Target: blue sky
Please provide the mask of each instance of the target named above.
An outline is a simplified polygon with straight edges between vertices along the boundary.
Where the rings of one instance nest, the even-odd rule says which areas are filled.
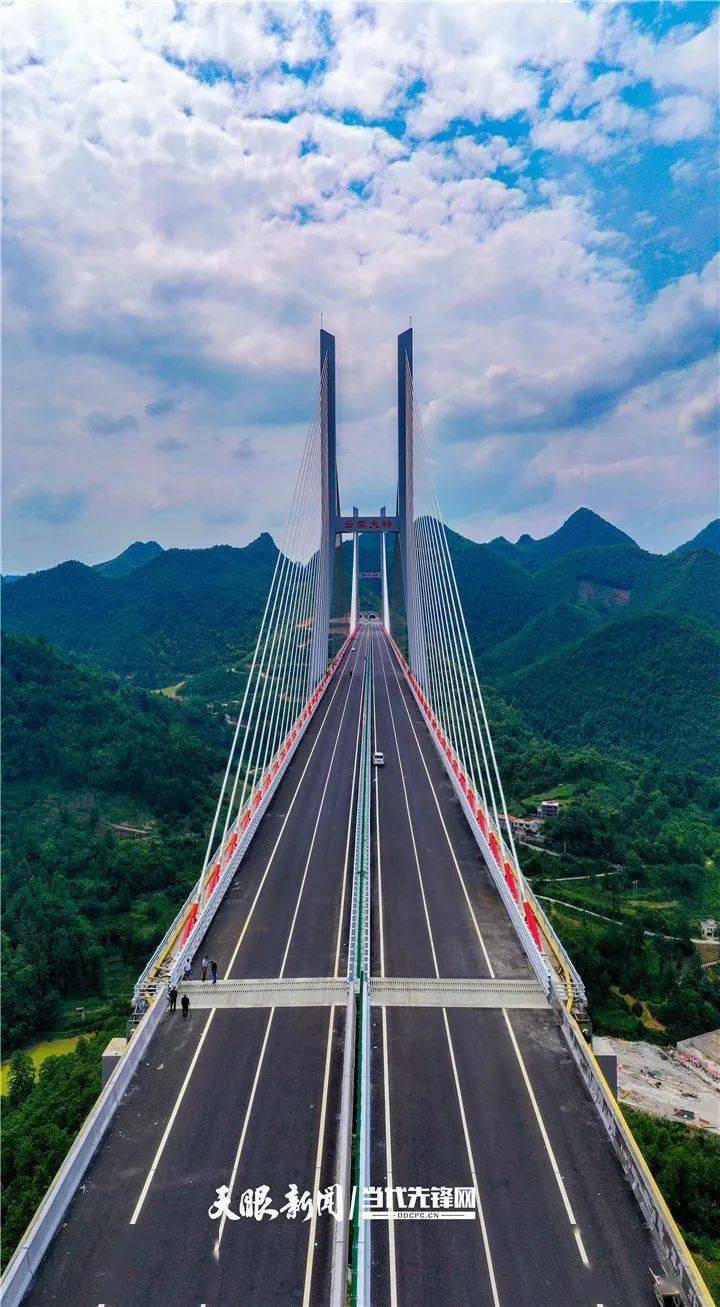
[[[550,532],[580,504],[588,504],[655,550],[673,548],[717,513],[717,7],[709,4],[262,4],[65,0],[15,0],[5,6],[5,572],[37,569],[67,557],[104,559],[139,537],[183,546],[246,542],[265,527],[278,533],[289,497],[316,381],[319,314],[337,337],[341,480],[344,506],[376,507],[394,498],[394,337],[413,315],[417,389],[447,520],[476,539]]]

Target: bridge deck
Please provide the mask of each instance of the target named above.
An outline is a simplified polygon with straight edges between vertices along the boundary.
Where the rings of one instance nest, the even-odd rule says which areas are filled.
[[[133,1307],[153,1303],[160,1307],[318,1305],[328,1302],[332,1218],[320,1215],[315,1226],[301,1218],[227,1221],[217,1256],[218,1223],[206,1215],[218,1186],[230,1183],[241,1140],[243,1144],[232,1193],[268,1184],[277,1211],[291,1182],[312,1191],[319,1156],[321,1187],[333,1181],[345,1014],[344,1006],[303,1008],[191,1010],[186,1022],[180,1012],[166,1015],[71,1208],[43,1263],[26,1301],[34,1307],[49,1304],[78,1307]],[[359,638],[321,704],[200,950],[218,961],[221,979],[345,975],[354,805],[353,777],[359,732],[365,635]]]
[[[150,1302],[162,1307],[324,1307],[329,1298],[331,1218],[227,1221],[217,1250],[218,1225],[206,1216],[218,1186],[231,1183],[235,1210],[241,1190],[266,1184],[278,1209],[293,1181],[301,1191],[333,1182],[345,1015],[343,1006],[230,1006],[223,1004],[166,1016],[27,1298],[34,1307],[129,1307]],[[657,1262],[636,1208],[548,1009],[409,1007],[379,1004],[372,1007],[372,1184],[453,1186],[478,1184],[484,1221],[372,1223],[374,1307],[564,1305],[626,1307],[651,1301],[648,1268]],[[387,764],[375,777],[373,956],[378,977],[530,980],[530,971],[380,628],[361,633],[308,730],[201,950],[219,961],[219,975],[231,981],[345,975],[356,767],[365,649],[373,640],[377,739]],[[573,1215],[573,1226],[552,1163],[551,1150]]]
[[[648,1233],[549,1010],[427,1009],[393,1007],[373,1008],[373,1117],[371,1174],[374,1185],[467,1187],[476,1181],[484,1221],[375,1221],[372,1228],[373,1302],[393,1307],[506,1305],[635,1307],[653,1301],[649,1267],[659,1267]],[[385,753],[385,765],[375,776],[376,811],[373,883],[373,971],[386,976],[529,977],[530,971],[417,708],[380,630],[373,634],[377,748]]]

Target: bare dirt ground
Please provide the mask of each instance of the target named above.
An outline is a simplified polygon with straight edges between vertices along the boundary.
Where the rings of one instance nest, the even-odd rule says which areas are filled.
[[[678,1120],[720,1133],[720,1066],[711,1059],[696,1057],[686,1044],[681,1048],[661,1048],[643,1041],[628,1041],[620,1039],[607,1039],[618,1058],[618,1097],[620,1102],[661,1117]]]

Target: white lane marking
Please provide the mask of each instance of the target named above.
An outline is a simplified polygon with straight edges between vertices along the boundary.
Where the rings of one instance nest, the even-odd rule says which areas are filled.
[[[136,1224],[168,1139],[186,1092],[191,1077],[200,1055],[204,1043],[212,1022],[216,1009],[212,1009],[201,1034],[195,1051],[172,1110],[146,1178],[135,1208],[130,1220],[131,1225]]]
[[[375,797],[376,850],[377,858],[378,886],[378,909],[380,953],[380,971],[381,977],[385,977],[385,958],[384,925],[382,893],[382,866],[380,828],[380,798],[378,772],[379,770],[376,766],[374,779]],[[377,751],[377,729],[376,694],[373,698],[373,727],[374,751]]]
[[[384,1122],[386,1141],[386,1168],[388,1195],[388,1209],[391,1214],[388,1224],[390,1277],[390,1307],[397,1307],[397,1277],[394,1221],[392,1215],[394,1204],[391,1128],[390,1093],[387,1018],[387,1006],[381,1008],[382,1016],[384,1103]]]
[[[394,715],[392,708],[384,665],[383,666],[383,676],[394,739],[405,803],[411,840],[428,935],[436,977],[440,976],[434,941],[431,928],[429,914],[412,820],[405,777],[403,768]]]
[[[577,1225],[574,1229],[574,1235],[583,1263],[586,1267],[589,1267],[590,1263],[583,1243],[579,1229],[578,1230]]]
[[[475,1193],[482,1239],[494,1307],[500,1307],[500,1303],[489,1240],[468,1127],[451,1034],[447,1014],[447,1010],[443,1007],[444,1024],[463,1130],[465,1144]],[[383,661],[383,675],[398,761],[417,872],[425,914],[436,977],[440,975],[437,960],[437,956],[429,916],[419,858],[414,833],[404,773],[392,706],[390,700],[389,690]]]
[[[354,678],[351,674],[336,737],[330,759],[307,857],[278,978],[283,978],[313,853],[326,797],[333,772],[333,767],[342,732],[342,728]],[[233,1192],[261,1069],[275,1009],[273,1008],[270,1013],[253,1085],[235,1158],[230,1182],[228,1188],[231,1195]],[[219,1256],[220,1245],[226,1221],[223,1215],[214,1249],[215,1256]]]
[[[342,926],[350,857],[350,850],[352,835],[352,822],[359,751],[362,717],[362,706],[364,698],[364,690],[363,690],[356,734],[355,749],[351,790],[350,808],[348,821],[342,883],[334,968],[333,974],[336,978],[339,973],[339,960],[342,937]]]
[[[589,1267],[589,1262],[566,1189],[532,1085],[531,1081],[506,1009],[501,1010],[523,1078],[557,1185],[584,1264]],[[451,837],[447,829],[418,738],[407,705],[394,664],[395,677],[427,778],[443,828],[450,852],[464,891],[465,896],[478,936],[480,940],[491,977],[495,975],[484,944],[452,843]]]
[[[491,1254],[488,1234],[482,1204],[480,1198],[479,1186],[463,1100],[447,1013],[447,1009],[442,1008],[456,1091],[461,1116],[466,1147],[472,1175],[478,1206],[478,1213],[481,1226],[482,1237],[495,1307],[499,1307],[500,1303]]]
[[[381,1010],[383,1047],[384,1122],[386,1146],[386,1172],[388,1196],[388,1206],[391,1216],[388,1225],[390,1285],[390,1307],[397,1307],[397,1277],[394,1222],[392,1212],[394,1205],[390,1097],[387,1015],[387,1009],[384,1005]],[[375,768],[375,807],[379,934],[380,942],[380,969],[381,977],[385,976],[385,958],[384,925],[382,897],[382,866],[380,824],[380,797],[378,775],[379,768]],[[373,694],[373,724],[374,752],[377,748],[376,695]]]
[[[269,1013],[262,1045],[244,1119],[240,1138],[235,1158],[228,1188],[228,1193],[232,1195],[236,1179],[243,1147],[248,1128],[250,1117],[261,1072],[266,1049],[276,1008],[272,1008]],[[223,1212],[213,1252],[217,1260],[219,1253],[220,1245],[227,1218],[227,1213]]]
[[[351,692],[353,680],[351,676],[339,724],[338,731],[332,751],[323,788],[306,861],[303,875],[280,972],[278,978],[283,978],[293,934],[315,846],[317,835],[330,782],[333,777],[334,761],[340,742],[343,724]],[[361,698],[360,713],[362,710],[362,696]]]
[[[340,680],[334,691],[311,751],[289,808],[280,830],[279,834],[242,930],[236,944],[224,978],[228,978],[237,956],[239,950],[250,924],[256,906],[284,832],[302,783],[312,760],[313,755],[329,715],[329,710],[340,687]],[[353,675],[351,671],[346,697],[338,732],[339,733],[352,685]]]
[[[328,720],[330,709],[342,683],[341,674],[331,696],[324,716],[309,755],[298,782],[287,812],[269,858],[249,912],[236,944],[223,978],[228,979],[241,944],[249,925],[261,892],[269,873],[304,780],[323,731]],[[130,1221],[131,1226],[137,1222],[151,1183],[158,1166],[199,1056],[200,1051],[213,1021],[216,1009],[212,1009],[208,1016],[197,1046],[149,1171]],[[352,671],[349,678],[352,685]]]
[[[502,1009],[502,1013],[525,1084],[556,1181],[561,1194],[569,1222],[573,1228],[577,1225],[562,1176],[559,1169],[530,1079],[526,1066],[518,1045],[515,1033],[508,1017],[506,1009]]]
[[[446,825],[419,740],[407,704],[392,657],[391,664],[400,695],[413,735],[449,849],[453,863],[461,885],[465,899],[490,977],[495,979],[495,973],[479,925],[461,869]]]
[[[351,785],[342,884],[335,953],[334,976],[338,977],[340,949],[342,938],[345,896],[351,844],[355,790],[364,700],[364,683],[360,698],[355,744],[355,752]],[[325,1070],[321,1102],[321,1110],[314,1178],[312,1193],[314,1198],[319,1193],[324,1146],[332,1046],[335,1009],[334,1005],[330,1010],[326,1048]],[[317,1215],[317,1204],[313,1202],[309,1227],[303,1302],[303,1307],[310,1307]]]
[[[331,1064],[332,1041],[335,1011],[335,1007],[331,1005],[329,1017],[321,1108],[313,1183],[311,1193],[313,1198],[308,1237],[308,1245],[303,1297],[303,1307],[309,1307],[311,1291],[317,1217],[317,1204],[316,1197],[319,1192],[320,1186],[329,1083]]]

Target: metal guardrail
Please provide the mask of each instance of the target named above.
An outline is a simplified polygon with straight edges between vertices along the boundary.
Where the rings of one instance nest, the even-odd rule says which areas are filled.
[[[371,1056],[369,987],[370,974],[371,833],[373,682],[373,653],[369,643],[365,676],[365,690],[362,755],[359,782],[356,839],[359,848],[360,898],[356,965],[359,979],[358,1014],[358,1048],[359,1064],[357,1080],[356,1131],[357,1167],[357,1194],[355,1208],[355,1234],[351,1286],[351,1301],[355,1307],[370,1307],[371,1245],[371,1223],[361,1219],[360,1196],[370,1183],[370,1121],[371,1109],[370,1086]]]
[[[371,1109],[370,1086],[371,1074],[370,1009],[368,975],[363,969],[360,978],[360,989],[358,1001],[358,1044],[359,1064],[357,1078],[357,1092],[358,1098],[356,1118],[357,1130],[356,1144],[357,1156],[357,1173],[354,1229],[355,1233],[353,1252],[350,1300],[352,1307],[370,1307],[371,1297],[371,1222],[362,1218],[361,1196],[370,1185],[370,1131]]]
[[[356,1053],[360,1054],[361,1065],[363,1043],[368,1038],[365,1028],[367,1003],[363,1003],[362,990],[363,966],[369,966],[369,903],[372,718],[372,654],[370,646],[364,678],[361,741],[358,773],[348,950],[347,981],[349,988],[346,1023],[336,1173],[343,1201],[342,1219],[336,1223],[332,1251],[330,1307],[346,1307],[348,1296],[348,1276],[350,1272],[350,1295],[356,1302],[356,1245],[351,1246],[351,1224],[350,1201],[353,1183],[353,1140],[356,1108],[360,1087],[356,1082]],[[360,997],[358,1018],[358,992]]]
[[[337,1182],[343,1203],[342,1219],[335,1222],[331,1262],[331,1282],[330,1307],[345,1307],[347,1299],[348,1271],[350,1257],[349,1234],[349,1200],[352,1182],[352,1149],[356,1027],[356,997],[354,983],[349,990],[346,1011],[346,1019],[336,1169]]]
[[[338,1136],[338,1158],[337,1175],[343,1197],[343,1220],[337,1223],[332,1254],[331,1289],[331,1307],[347,1307],[349,1274],[349,1301],[356,1307],[369,1303],[370,1269],[370,1231],[368,1222],[360,1222],[358,1195],[369,1182],[370,1136],[369,1132],[370,1040],[368,983],[370,964],[370,847],[372,726],[372,649],[369,645],[363,690],[363,713],[357,797],[347,976],[351,987],[346,1028],[340,1122]],[[351,1217],[349,1200],[354,1184],[356,1197],[351,1241]]]

